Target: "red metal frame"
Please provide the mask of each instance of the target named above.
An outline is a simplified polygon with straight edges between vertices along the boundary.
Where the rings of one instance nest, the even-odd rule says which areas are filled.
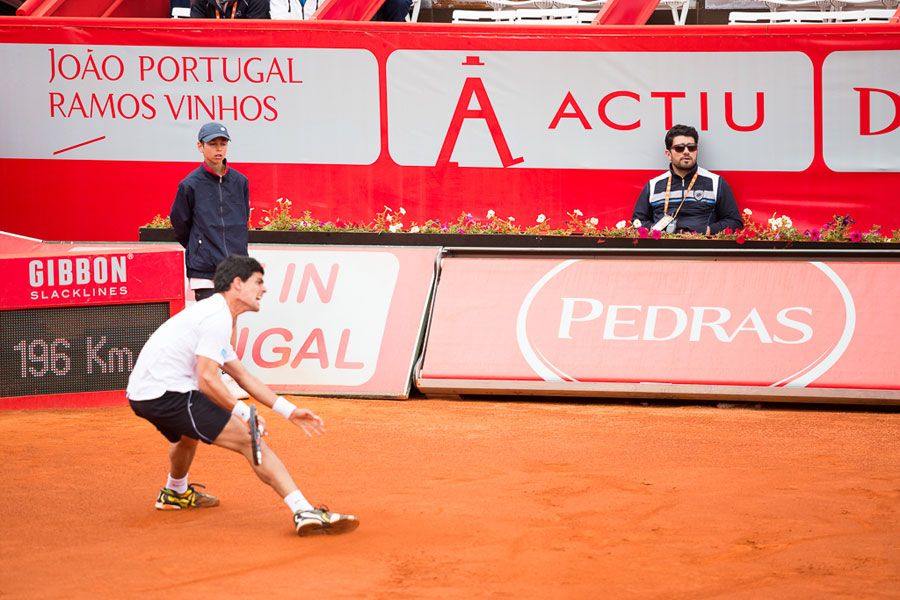
[[[316,20],[339,20],[362,21],[370,21],[385,0],[327,0],[324,4],[320,6],[315,15]]]
[[[659,0],[609,0],[602,8],[591,25],[645,25],[659,4]]]
[[[169,4],[167,0],[143,0],[139,2],[120,0],[26,0],[16,11],[16,16],[49,17],[75,17],[124,18],[169,18]]]

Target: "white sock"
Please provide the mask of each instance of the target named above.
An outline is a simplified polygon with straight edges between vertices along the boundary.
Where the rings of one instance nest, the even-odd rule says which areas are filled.
[[[299,511],[308,511],[314,508],[303,495],[299,490],[296,490],[285,496],[284,501],[294,514]]]
[[[169,473],[167,480],[166,488],[167,488],[179,494],[182,494],[187,491],[188,487],[188,477],[187,473],[183,478],[178,479],[174,478]]]

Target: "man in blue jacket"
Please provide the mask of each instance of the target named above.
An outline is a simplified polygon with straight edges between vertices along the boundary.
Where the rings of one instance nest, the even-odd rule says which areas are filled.
[[[642,226],[669,232],[694,232],[709,235],[717,234],[727,228],[737,229],[742,226],[741,214],[729,185],[721,176],[698,166],[699,144],[699,134],[695,128],[683,125],[674,125],[665,136],[665,154],[670,162],[669,169],[651,179],[643,188],[636,203],[632,217],[635,227]]]
[[[246,176],[228,166],[226,155],[231,138],[225,126],[219,123],[211,122],[202,126],[199,132],[197,146],[205,161],[180,182],[170,215],[177,241],[185,248],[185,263],[190,285],[198,302],[213,295],[213,278],[217,265],[230,255],[248,256],[249,182]]]

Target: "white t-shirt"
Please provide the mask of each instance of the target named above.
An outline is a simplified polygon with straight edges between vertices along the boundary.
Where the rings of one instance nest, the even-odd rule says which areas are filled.
[[[325,0],[307,0],[302,5],[300,0],[270,0],[270,18],[273,20],[310,20],[319,6]]]
[[[231,345],[232,317],[223,294],[217,293],[208,299],[195,303],[169,319],[154,332],[142,349],[129,379],[126,394],[129,399],[137,401],[156,399],[168,391],[177,392],[186,392],[199,389],[196,374],[197,355],[209,358],[220,365],[238,358]]]

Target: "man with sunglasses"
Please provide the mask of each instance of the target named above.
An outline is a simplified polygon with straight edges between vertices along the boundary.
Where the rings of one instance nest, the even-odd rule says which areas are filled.
[[[742,226],[741,215],[731,189],[722,177],[697,166],[699,135],[695,128],[683,125],[675,125],[665,134],[665,154],[671,164],[667,171],[651,179],[643,188],[634,209],[632,219],[636,227],[642,226],[669,232],[695,232],[713,236],[727,228],[737,229]]]

